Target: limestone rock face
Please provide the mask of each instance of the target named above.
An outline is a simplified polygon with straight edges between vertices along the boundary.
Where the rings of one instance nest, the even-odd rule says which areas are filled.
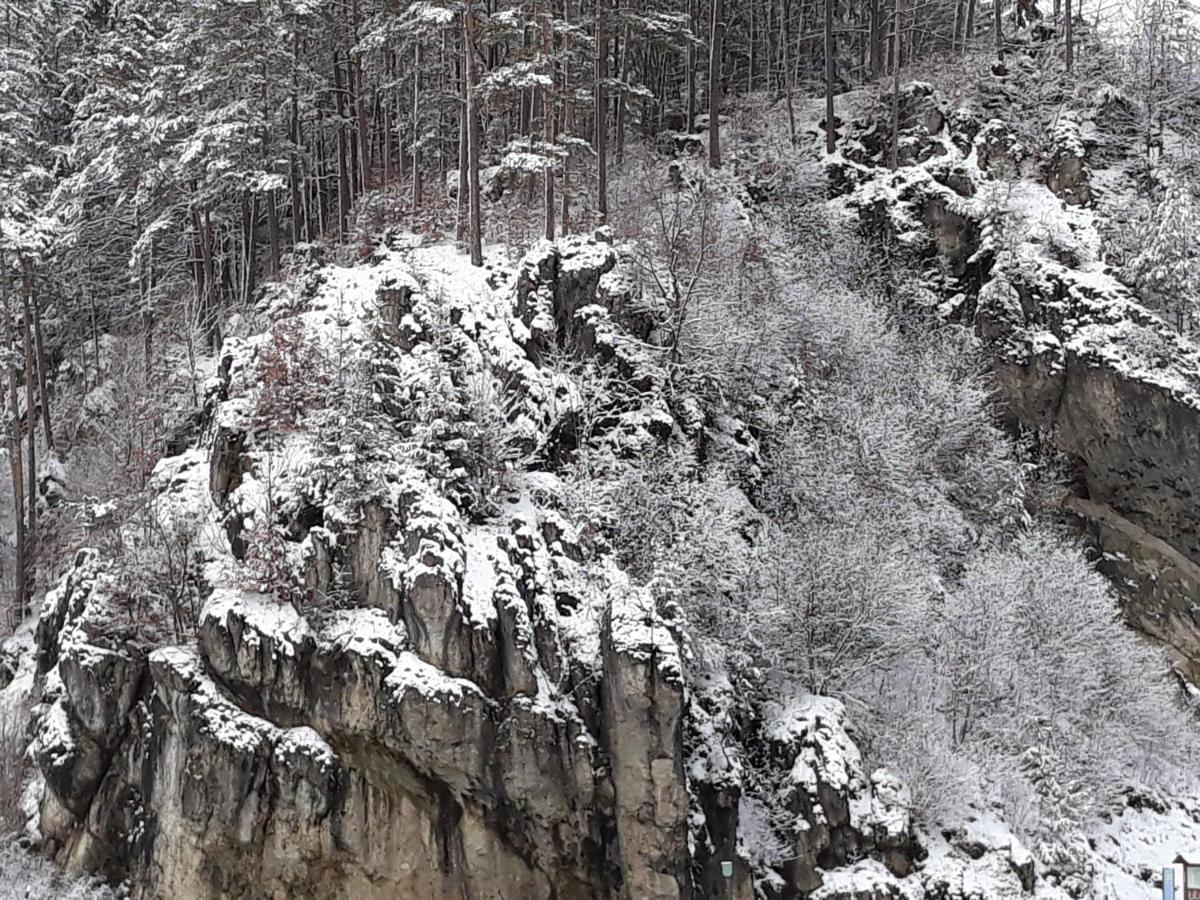
[[[683,770],[682,731],[684,695],[679,655],[665,651],[660,635],[670,629],[653,608],[627,597],[616,599],[606,614],[601,640],[607,678],[603,684],[606,743],[611,757],[616,836],[623,878],[622,895],[630,900],[682,900],[691,896],[688,879],[687,824],[689,797]]]
[[[1043,174],[1047,187],[1066,202],[1078,206],[1087,205],[1092,200],[1091,175],[1087,160],[1087,153],[1080,136],[1079,124],[1070,117],[1064,117],[1057,124],[1048,156],[1043,165]]]
[[[684,738],[704,716],[689,694],[681,623],[576,530],[552,461],[572,448],[572,398],[538,360],[550,350],[589,357],[619,384],[603,436],[620,453],[636,453],[678,434],[696,438],[704,420],[676,421],[649,309],[639,301],[636,270],[604,232],[542,247],[511,273],[439,282],[453,267],[437,248],[382,256],[367,268],[324,267],[265,310],[307,360],[321,360],[321,340],[335,341],[338,367],[369,371],[371,404],[361,423],[301,416],[272,433],[259,372],[262,355],[282,345],[268,334],[229,340],[208,399],[202,444],[161,462],[150,484],[164,533],[187,527],[200,553],[205,593],[193,629],[179,645],[163,646],[164,631],[134,617],[120,562],[87,549],[47,598],[38,629],[34,757],[43,780],[38,823],[45,851],[62,864],[131,883],[136,900],[232,898],[513,900],[750,900],[763,876],[773,897],[797,898],[821,883],[815,866],[840,866],[864,854],[906,872],[915,851],[900,786],[847,767],[822,769],[813,790],[796,783],[792,813],[812,817],[814,836],[795,878],[746,857],[738,774],[696,764],[699,751]],[[518,475],[479,469],[486,416],[463,397],[488,378],[504,386],[486,400],[500,406],[517,438],[544,446],[550,469]],[[839,713],[834,724],[781,743],[779,766],[789,774],[806,759],[854,756]],[[710,741],[756,742],[757,727],[726,720],[707,731]],[[277,354],[270,359],[275,383],[301,397],[312,370],[294,374]],[[471,493],[471,479],[493,487]]]
[[[1132,623],[1168,644],[1179,655],[1184,672],[1200,670],[1200,622],[1192,611],[1200,604],[1200,353],[1154,314],[1105,265],[1091,204],[1091,164],[1111,164],[1121,144],[1099,142],[1087,121],[1102,122],[1112,113],[1110,97],[1094,108],[1064,111],[1046,147],[1034,157],[1002,119],[985,121],[973,108],[946,113],[948,159],[917,153],[896,174],[885,168],[882,155],[866,153],[878,124],[860,123],[846,137],[845,162],[834,162],[833,182],[867,225],[895,240],[930,267],[945,299],[938,311],[949,318],[973,324],[989,355],[1000,404],[1010,422],[1037,433],[1076,463],[1080,493],[1069,505],[1103,550],[1103,566],[1128,599],[1125,612]],[[919,143],[939,140],[909,120],[904,139]],[[1029,73],[1014,72],[995,76],[1006,90]],[[914,85],[908,92],[936,105],[937,97]]]
[[[859,751],[845,731],[845,706],[831,698],[807,697],[775,710],[766,732],[770,751],[788,773],[790,808],[797,818],[790,855],[790,881],[800,892],[820,890],[825,883],[825,871],[841,868],[867,855],[882,859],[895,877],[907,875],[917,848],[909,818],[910,798],[894,776],[882,769],[866,777]]]
[[[995,293],[1014,292],[1022,299],[1005,314],[994,301],[980,302],[980,326],[993,348],[997,381],[1009,411],[1022,423],[1051,435],[1055,444],[1078,461],[1087,496],[1069,501],[1105,552],[1105,568],[1132,598],[1125,608],[1131,621],[1193,662],[1200,659],[1200,625],[1191,612],[1200,597],[1200,530],[1200,469],[1197,465],[1197,436],[1200,432],[1200,356],[1117,287],[1102,291],[1063,267],[1049,264],[1035,277],[997,275],[1012,287],[995,287]]]

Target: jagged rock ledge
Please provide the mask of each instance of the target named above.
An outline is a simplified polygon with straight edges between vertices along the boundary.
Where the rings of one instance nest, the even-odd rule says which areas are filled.
[[[1200,678],[1200,620],[1193,614],[1200,597],[1200,350],[1147,310],[1102,261],[1100,239],[1089,205],[1097,201],[1092,165],[1112,164],[1113,144],[1101,145],[1090,139],[1112,100],[1102,93],[1086,109],[1064,112],[1043,158],[1033,160],[1010,126],[973,108],[951,110],[928,85],[911,84],[901,94],[902,170],[886,170],[887,131],[878,113],[850,123],[830,167],[839,201],[857,212],[866,226],[936,265],[928,275],[939,288],[940,314],[972,323],[989,350],[999,400],[1012,421],[1043,436],[1077,464],[1079,478],[1066,505],[1093,535],[1103,554],[1101,564],[1128,599],[1126,611],[1131,623],[1168,644],[1178,655],[1182,672]]]

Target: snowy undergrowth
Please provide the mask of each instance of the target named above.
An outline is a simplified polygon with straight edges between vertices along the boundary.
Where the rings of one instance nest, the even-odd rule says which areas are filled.
[[[833,693],[849,703],[854,737],[872,761],[896,767],[913,792],[916,814],[934,832],[994,811],[1035,850],[1041,869],[1068,891],[1092,890],[1102,869],[1086,843],[1123,804],[1126,786],[1192,790],[1190,749],[1172,736],[1181,715],[1165,658],[1120,624],[1115,597],[1072,538],[1051,521],[1031,517],[1044,484],[993,422],[980,349],[968,330],[931,321],[899,331],[885,296],[932,289],[913,271],[882,279],[836,204],[822,213],[823,179],[787,151],[786,116],[764,116],[751,104],[729,138],[732,177],[681,164],[638,172],[638,184],[682,182],[684,199],[666,192],[620,206],[648,216],[620,224],[649,245],[683,247],[688,322],[703,322],[699,352],[681,357],[674,382],[720,385],[710,396],[732,395],[745,424],[742,444],[715,441],[702,464],[671,451],[607,473],[600,516],[626,525],[617,545],[641,577],[686,609],[695,642],[696,667],[716,672],[698,684],[703,726],[694,737],[698,778],[741,780],[762,857],[787,856],[787,811],[773,810],[774,775],[759,766],[735,698],[748,695],[776,700],[804,692]],[[1130,308],[1126,290],[1103,269],[1093,213],[1064,205],[1043,184],[992,183],[973,198],[953,198],[998,223],[989,248],[1027,271],[1069,257],[1091,290],[1097,317]],[[867,172],[854,205],[898,201],[911,180],[934,183],[926,170],[913,167],[892,178]],[[970,163],[946,143],[949,164]],[[713,751],[709,729],[727,730]],[[721,415],[720,398],[707,411],[711,422]],[[691,226],[655,230],[653,220]],[[1176,377],[1145,365],[1146,377]],[[802,133],[818,135],[802,111]],[[924,228],[914,225],[913,242],[925,241]]]
[[[50,861],[13,843],[6,843],[0,839],[0,900],[113,900],[120,895],[112,889],[89,879],[66,875]]]

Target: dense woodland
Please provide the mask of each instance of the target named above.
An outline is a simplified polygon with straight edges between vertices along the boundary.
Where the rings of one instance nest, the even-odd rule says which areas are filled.
[[[1034,40],[1057,69],[1051,90],[1070,91],[1073,68],[1138,98],[1147,167],[1167,154],[1172,175],[1155,194],[1154,256],[1131,251],[1123,262],[1151,296],[1159,285],[1182,330],[1191,315],[1176,304],[1179,283],[1196,284],[1190,224],[1196,220],[1191,151],[1197,123],[1194,32],[1184,3],[1162,0],[1080,10],[1079,1],[861,0],[590,0],[500,2],[251,0],[6,0],[0,54],[0,269],[7,365],[4,389],[17,556],[6,575],[17,611],[35,593],[38,560],[55,538],[40,533],[39,510],[55,487],[55,449],[81,423],[64,412],[49,377],[65,364],[86,380],[100,370],[103,335],[139,334],[145,383],[152,383],[162,341],[183,337],[191,362],[219,347],[224,316],[247,305],[260,285],[324,246],[369,255],[373,234],[388,226],[456,236],[479,264],[483,242],[512,237],[513,220],[524,218],[524,238],[569,234],[610,220],[611,173],[625,168],[631,147],[694,153],[714,169],[722,165],[721,120],[737,97],[759,92],[783,102],[793,142],[797,139],[793,100],[824,91],[831,112],[834,94],[851,87],[954,71],[956,59],[1005,55],[1006,42]],[[144,415],[126,439],[124,469],[144,480],[164,438],[168,413],[143,397]],[[1096,19],[1126,24],[1121,41],[1100,44]],[[491,221],[485,211],[505,193],[521,198],[521,216],[500,207]],[[832,152],[836,121],[827,112],[823,126]]]

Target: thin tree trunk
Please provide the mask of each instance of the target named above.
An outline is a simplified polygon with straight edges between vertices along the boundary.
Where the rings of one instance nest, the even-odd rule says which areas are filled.
[[[1065,33],[1066,55],[1066,67],[1069,72],[1073,69],[1074,56],[1073,37],[1073,19],[1072,0],[1065,0]]]
[[[884,0],[870,0],[869,13],[869,65],[871,77],[878,80],[884,73],[884,54],[883,50],[884,38],[884,28],[882,4]]]
[[[265,195],[266,203],[270,258],[270,272],[272,278],[279,279],[281,272],[281,261],[280,230],[274,190],[268,190]]]
[[[597,157],[598,195],[597,201],[598,213],[601,224],[607,223],[608,213],[608,177],[607,166],[608,114],[605,88],[604,83],[608,76],[608,43],[607,24],[604,18],[604,0],[596,0],[595,21],[596,39],[594,121],[595,127],[594,144]]]
[[[480,132],[477,105],[477,82],[475,72],[475,37],[474,0],[465,0],[464,15],[465,49],[465,66],[467,101],[465,111],[467,119],[468,167],[470,198],[470,215],[469,240],[471,261],[473,266],[483,266],[482,245],[482,227],[480,185]]]
[[[543,53],[547,61],[549,82],[550,86],[543,90],[543,138],[549,158],[546,165],[544,176],[544,235],[547,240],[554,241],[555,223],[555,174],[554,170],[555,124],[555,100],[554,96],[555,68],[553,61],[553,39],[549,8],[543,10],[542,35]]]
[[[465,62],[459,73],[462,86],[459,120],[459,145],[456,238],[459,243],[465,243],[469,232],[469,195],[470,191],[468,178],[469,158],[467,117],[466,112],[468,101],[468,87],[465,75]]]
[[[696,73],[698,66],[695,38],[699,14],[698,9],[698,0],[685,0],[689,22],[689,31],[686,58],[686,114],[685,131],[689,134],[695,130],[695,124],[697,104],[696,91]]]
[[[630,54],[629,50],[630,34],[628,24],[626,24],[621,45],[621,56],[619,76],[622,85],[618,89],[616,120],[616,158],[618,165],[623,162],[625,146],[627,103],[624,85],[628,83]]]
[[[308,221],[309,240],[314,242],[326,231],[328,218],[328,192],[326,188],[326,182],[328,175],[328,158],[325,145],[324,112],[319,108],[315,137],[316,155],[316,177],[313,184],[315,207],[317,222],[313,222],[312,217]]]
[[[900,136],[899,129],[899,110],[901,59],[901,28],[902,0],[895,0],[893,31],[893,80],[891,120],[892,130],[892,139],[890,151],[890,167],[893,172],[898,169]]]
[[[217,329],[217,296],[214,259],[214,241],[210,213],[206,208],[201,219],[200,245],[202,266],[204,277],[204,292],[201,313],[204,330],[210,344],[214,349],[219,342],[214,339]]]
[[[33,345],[31,303],[31,284],[27,278],[22,296],[23,310],[23,346],[25,367],[27,445],[26,467],[28,491],[28,522],[26,536],[26,554],[27,572],[26,587],[31,598],[35,590],[38,529],[38,508],[37,499],[38,489],[36,441],[37,398],[35,393],[36,369]]]
[[[334,63],[334,74],[338,136],[338,203],[339,213],[337,234],[339,241],[344,240],[348,224],[349,212],[352,200],[350,181],[348,170],[348,155],[345,131],[345,98],[339,61],[335,50]]]
[[[559,130],[565,137],[571,134],[573,126],[573,110],[571,102],[571,38],[569,30],[563,35],[562,60],[563,73],[562,86],[563,107]],[[571,148],[569,143],[564,142],[563,169],[561,195],[560,235],[566,237],[570,232],[571,227],[570,216],[570,192]],[[561,16],[564,21],[571,21],[571,9],[570,0],[562,0]]]
[[[257,272],[256,262],[257,244],[258,198],[255,196],[250,199],[249,206],[249,224],[248,245],[246,252],[247,269],[246,276],[246,295],[247,301],[252,299],[256,290]]]
[[[560,233],[565,238],[571,231],[570,204],[570,173],[571,155],[570,144],[564,145],[563,170],[561,197]],[[568,130],[571,119],[571,104],[569,98],[564,99],[563,128],[564,134]]]
[[[787,109],[790,141],[794,147],[797,142],[797,132],[795,112],[792,95],[792,82],[789,58],[790,54],[790,34],[789,27],[791,11],[791,0],[783,0],[782,17],[782,61],[786,109]]]
[[[391,107],[385,95],[382,105],[383,127],[383,177],[385,190],[392,181],[392,153],[393,131],[394,125]],[[395,60],[394,55],[389,49],[386,54],[386,74],[389,82],[393,81],[395,69]]]
[[[295,68],[299,66],[300,41],[298,28],[293,38],[293,77],[291,97],[291,139],[292,145],[289,156],[289,180],[291,211],[291,223],[293,246],[300,244],[303,239],[303,209],[301,195],[299,152],[301,138],[298,103],[298,86],[296,82]]]
[[[412,99],[413,107],[412,114],[413,122],[412,167],[412,196],[411,200],[414,231],[416,227],[416,216],[421,204],[422,184],[420,161],[420,106],[422,50],[419,44],[414,47],[413,95]]]
[[[371,190],[371,167],[368,123],[365,108],[365,90],[361,54],[360,52],[352,52],[351,59],[355,112],[357,127],[360,182],[362,192]],[[355,39],[358,38],[361,20],[359,4],[359,0],[352,0],[352,20]]]
[[[723,55],[723,47],[726,25],[724,17],[724,0],[712,0],[712,12],[709,69],[709,163],[712,168],[720,168],[722,164],[720,140],[721,70]]]
[[[41,403],[43,426],[48,452],[53,453],[55,446],[51,421],[51,411],[46,379],[46,364],[43,334],[41,325],[40,306],[35,289],[32,265],[26,259],[25,266],[25,276],[33,315],[34,335],[36,343],[36,368],[38,376],[38,391]]]
[[[993,0],[994,14],[994,29],[995,47],[998,59],[1003,59],[1004,51],[1002,21],[1002,11],[1001,0]]]
[[[19,407],[19,369],[17,361],[15,332],[10,300],[10,283],[6,260],[0,250],[0,275],[2,279],[3,305],[6,347],[12,364],[8,367],[7,376],[11,416],[8,443],[14,515],[15,551],[14,599],[19,617],[23,619],[29,612],[28,565],[26,541],[24,476],[22,440],[22,425]]]
[[[826,152],[832,156],[836,147],[834,96],[836,69],[833,23],[834,7],[834,0],[825,0],[824,31],[825,76]]]

